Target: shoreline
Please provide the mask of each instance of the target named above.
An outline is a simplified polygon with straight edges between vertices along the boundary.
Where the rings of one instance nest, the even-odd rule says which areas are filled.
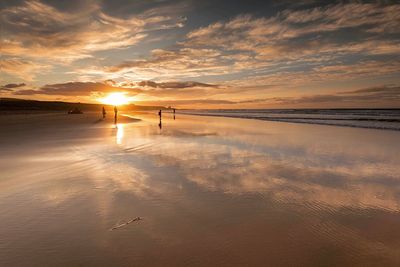
[[[252,120],[289,123],[301,124],[316,125],[329,126],[344,127],[379,130],[400,132],[400,122],[397,122],[397,120],[384,120],[353,119],[355,120],[347,119],[337,119],[333,118],[327,119],[309,118],[305,118],[281,119],[282,118],[249,117],[231,116],[224,114],[211,114],[189,113],[184,112],[180,113],[176,113],[176,115],[183,115],[207,117],[214,117],[238,119]],[[0,112],[0,117],[15,116],[21,117],[26,116],[53,115],[67,115],[75,117],[79,117],[79,115],[88,115],[99,114],[99,120],[95,122],[100,122],[102,121],[100,113],[95,111],[88,111],[81,114],[67,114],[66,112],[54,111],[36,111],[31,112],[26,112],[8,113]],[[150,111],[121,111],[119,117],[119,121],[117,121],[121,123],[136,122],[141,120],[134,117],[129,113],[153,113]],[[338,121],[343,121],[347,122],[356,121],[379,122],[398,123],[397,127],[384,126],[362,125],[358,125],[342,123]],[[114,116],[108,116],[108,120]],[[170,112],[166,112],[164,113],[173,114]],[[334,121],[334,123],[329,121]]]

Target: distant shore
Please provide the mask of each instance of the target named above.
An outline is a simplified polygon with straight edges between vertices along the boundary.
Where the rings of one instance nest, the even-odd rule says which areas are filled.
[[[63,114],[67,112],[61,111],[42,110],[0,110],[0,116],[11,115],[33,115],[38,114],[36,115],[43,114]]]
[[[0,98],[0,115],[17,114],[30,114],[53,113],[67,113],[68,111],[76,108],[84,112],[100,112],[104,106],[108,112],[112,112],[113,106],[103,104],[99,103],[80,103],[57,101],[45,101],[31,100],[8,98]],[[119,111],[138,111],[160,110],[165,110],[169,108],[162,106],[144,106],[132,104],[128,104],[121,107]]]

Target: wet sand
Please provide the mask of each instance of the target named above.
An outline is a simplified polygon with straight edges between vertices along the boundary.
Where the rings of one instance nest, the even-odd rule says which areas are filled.
[[[132,118],[121,118],[117,128],[113,124],[113,117],[102,122],[97,114],[71,115],[61,114],[0,116],[0,266],[400,266],[400,132],[392,131],[214,117],[184,115],[164,113],[161,127],[156,113],[131,113]]]

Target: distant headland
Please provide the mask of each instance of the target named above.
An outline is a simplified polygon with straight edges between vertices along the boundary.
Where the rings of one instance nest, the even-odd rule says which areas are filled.
[[[8,114],[23,113],[40,112],[38,113],[47,112],[66,112],[72,109],[76,108],[83,111],[99,111],[103,106],[108,107],[108,105],[100,104],[85,103],[75,102],[51,101],[43,101],[22,99],[12,98],[0,98],[0,114]],[[132,104],[128,104],[120,107],[121,110],[136,110],[140,111],[151,110],[165,110],[170,108],[162,106],[144,106]]]

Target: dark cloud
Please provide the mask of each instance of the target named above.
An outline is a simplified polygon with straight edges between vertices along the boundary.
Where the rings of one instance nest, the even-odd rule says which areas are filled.
[[[73,96],[87,96],[98,93],[105,93],[117,91],[127,91],[127,89],[110,85],[110,84],[98,82],[69,82],[67,83],[51,84],[45,85],[37,89],[18,90],[13,94],[20,95],[36,95],[40,94],[45,95],[50,95]],[[129,92],[134,93],[139,90],[130,89]]]
[[[142,81],[136,84],[140,85],[138,86],[147,87],[160,88],[179,89],[185,88],[200,87],[217,87],[216,85],[203,83],[190,81],[184,82],[163,82],[159,83],[152,81]]]
[[[267,99],[265,100],[273,101],[277,102],[281,104],[305,104],[328,103],[340,105],[338,104],[342,103],[355,103],[359,102],[364,103],[388,103],[397,104],[397,106],[400,106],[400,86],[394,85],[385,85],[376,87],[366,88],[344,92],[339,92],[335,94],[305,96],[297,98],[277,98]]]
[[[29,89],[14,91],[13,93],[17,95],[35,95],[39,94],[44,95],[80,96],[89,96],[95,94],[100,94],[118,91],[119,92],[125,92],[131,94],[145,93],[146,95],[159,96],[176,96],[182,94],[182,90],[191,95],[198,90],[204,94],[203,88],[216,87],[217,85],[189,81],[177,82],[156,82],[152,81],[130,82],[126,82],[118,83],[113,80],[107,80],[103,82],[73,82],[54,84],[48,84],[35,89]]]
[[[228,104],[228,105],[232,104],[236,104],[237,102],[232,101],[228,100],[208,99],[186,99],[182,100],[169,100],[149,101],[145,101],[139,102],[146,105],[157,105],[159,104],[167,106],[177,106],[196,105],[213,105]]]
[[[400,95],[400,87],[395,85],[385,85],[387,86],[375,87],[366,88],[345,92],[341,92],[340,94],[360,95],[376,96],[378,95],[382,96],[383,95],[390,95],[399,97]]]
[[[288,106],[292,106],[308,104],[329,104],[333,106],[339,106],[346,103],[354,104],[355,103],[378,103],[385,104],[390,103],[393,105],[400,107],[400,86],[394,85],[384,85],[382,86],[366,88],[343,92],[338,92],[334,94],[327,94],[321,95],[321,94],[297,97],[277,97],[253,99],[238,101],[228,101],[223,104],[279,104]]]
[[[0,90],[7,91],[13,91],[13,89],[21,87],[23,87],[27,84],[23,83],[15,84],[17,83],[12,83],[10,84],[6,84],[2,86],[0,86]]]
[[[314,95],[295,98],[291,97],[285,97],[265,99],[264,98],[265,102],[275,102],[281,104],[289,105],[308,104],[324,104],[339,105],[347,103],[351,104],[358,103],[363,103],[368,104],[372,103],[379,104],[389,104],[399,107],[400,105],[400,86],[396,85],[384,85],[382,86],[372,87],[343,92],[339,92],[334,94]],[[261,100],[255,100],[258,101],[263,101]]]

